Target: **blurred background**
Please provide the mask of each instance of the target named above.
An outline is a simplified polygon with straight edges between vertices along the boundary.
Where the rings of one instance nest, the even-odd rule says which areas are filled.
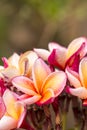
[[[0,0],[0,60],[2,56],[4,56],[8,57],[13,54],[13,52],[21,53],[25,51],[30,50],[35,47],[36,48],[46,48],[48,47],[48,43],[53,41],[65,46],[66,46],[74,39],[81,36],[86,36],[87,38],[87,0],[38,0]],[[72,118],[70,114],[69,120]],[[71,128],[72,120],[70,125]]]
[[[33,47],[37,48],[47,48],[49,42],[53,41],[57,42],[62,45],[67,46],[74,38],[82,36],[87,36],[87,28],[86,30],[87,22],[87,0],[80,1],[80,0],[31,0],[0,0],[0,57],[5,56],[7,57],[11,55],[14,51],[20,53],[24,52],[24,51],[32,49]]]

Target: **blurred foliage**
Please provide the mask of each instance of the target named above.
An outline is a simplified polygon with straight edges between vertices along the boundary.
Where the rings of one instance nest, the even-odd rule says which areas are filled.
[[[87,6],[87,1],[85,0],[81,1],[77,0],[43,0],[0,0],[0,41],[1,47],[0,57],[4,55],[8,56],[13,53],[12,52],[16,51],[19,53],[29,49],[31,49],[34,47],[40,47],[47,48],[47,46],[48,42],[53,41],[54,41],[67,46],[69,42],[73,40],[75,38],[81,36],[86,36],[87,34],[86,23],[87,25],[87,12],[86,14]]]

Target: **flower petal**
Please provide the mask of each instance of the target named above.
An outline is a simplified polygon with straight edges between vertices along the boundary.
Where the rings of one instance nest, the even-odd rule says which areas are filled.
[[[68,47],[67,54],[67,59],[71,57],[71,56],[79,50],[80,52],[79,51],[81,59],[87,52],[87,39],[83,37],[79,37],[81,38],[77,38],[70,43]]]
[[[52,89],[48,89],[42,96],[42,98],[36,103],[39,105],[47,104],[51,103],[54,99],[55,96],[53,90]]]
[[[67,66],[71,68],[73,70],[77,72],[78,72],[79,67],[80,57],[79,55],[75,53],[75,54],[70,57],[66,62],[65,67],[67,67]]]
[[[10,90],[9,92],[8,88],[4,93],[3,98],[6,108],[7,113],[12,117],[16,119],[18,118],[18,116],[16,112],[15,113],[15,109],[14,105],[16,101],[16,100],[13,96],[11,92]]]
[[[20,73],[22,74],[26,74],[28,77],[31,76],[32,71],[32,67],[35,61],[38,57],[36,53],[32,51],[28,51],[26,52],[20,56],[19,63]]]
[[[26,114],[26,110],[23,105],[23,104],[16,102],[15,106],[18,114],[19,114],[18,117],[19,115],[17,127],[18,129],[21,125],[23,121]]]
[[[35,85],[37,92],[40,92],[41,90],[42,85],[47,76],[51,73],[51,71],[49,67],[47,65],[43,60],[39,58],[39,59],[36,60],[34,65],[33,68],[32,75]]]
[[[12,66],[10,67],[9,67],[1,71],[1,74],[5,77],[9,79],[13,78],[14,77],[19,75],[19,71],[13,66]]]
[[[7,116],[3,116],[0,121],[0,130],[10,130],[16,128],[17,124],[17,120],[14,119],[14,118]]]
[[[48,61],[46,60],[48,60],[48,55],[49,57],[50,53],[48,50],[44,49],[38,49],[34,48],[34,50],[38,55],[38,56],[44,60]]]
[[[84,87],[85,86],[87,89],[87,57],[86,57],[82,59],[79,66],[79,73],[81,81]]]
[[[43,95],[48,89],[52,89],[54,93],[55,96],[58,96],[63,90],[66,84],[66,76],[64,72],[62,71],[57,71],[59,72],[54,72],[49,75],[43,85],[42,90]]]
[[[6,111],[6,108],[4,103],[2,97],[0,97],[0,119],[3,117]]]
[[[8,60],[9,66],[13,66],[17,68],[18,70],[18,63],[20,56],[16,53],[14,53],[11,57],[10,56]]]
[[[48,60],[50,64],[58,67],[64,69],[66,60],[66,49],[64,48],[60,48],[62,49],[59,48],[57,49],[53,49],[53,50],[48,58]]]
[[[85,87],[73,88],[67,87],[67,90],[65,90],[69,93],[82,99],[86,99],[87,97],[87,89]]]
[[[76,88],[81,87],[81,84],[78,73],[72,70],[68,67],[66,69],[66,73],[69,81],[71,85],[75,87]]]
[[[13,77],[12,83],[17,89],[29,95],[33,95],[36,94],[36,91],[33,83],[32,80],[31,80],[28,78],[24,76],[19,76],[14,78]]]
[[[25,104],[29,105],[33,104],[37,102],[41,99],[41,95],[37,94],[36,95],[29,97],[31,96],[25,96],[27,97],[18,101],[19,102],[25,105],[27,105]]]
[[[4,68],[7,68],[9,64],[7,58],[6,57],[2,57],[2,60],[4,64]]]
[[[50,50],[52,53],[53,49],[56,49],[63,50],[61,49],[66,50],[66,48],[62,46],[57,43],[53,42],[50,42],[48,45],[49,50]]]

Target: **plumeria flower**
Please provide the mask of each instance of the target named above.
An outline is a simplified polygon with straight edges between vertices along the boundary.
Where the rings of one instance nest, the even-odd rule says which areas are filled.
[[[12,82],[15,87],[24,93],[20,98],[19,100],[23,103],[26,104],[30,104],[37,103],[39,105],[51,103],[54,99],[56,97],[62,92],[66,84],[66,75],[65,73],[61,71],[51,72],[50,68],[49,67],[43,60],[39,58],[39,59],[36,60],[32,69],[32,80],[29,78],[24,76],[20,76],[13,78]]]
[[[16,98],[11,91],[7,89],[4,93],[3,98],[4,103],[6,108],[5,107],[5,112],[1,119],[0,120],[0,130],[10,130],[15,128],[19,128],[24,118],[26,111],[24,108],[25,107],[21,104],[17,103],[17,99]],[[0,109],[1,110],[1,107]],[[1,114],[1,111],[0,112]]]
[[[87,57],[85,57],[80,61],[79,68],[79,72],[78,73],[72,70],[68,67],[66,69],[66,73],[68,77],[68,81],[69,80],[71,85],[76,88],[67,87],[66,91],[75,96],[77,96],[82,99],[84,99],[83,102],[84,105],[87,105]]]
[[[31,76],[31,72],[33,64],[38,57],[36,53],[32,51],[28,51],[24,53],[19,56],[17,53],[14,53],[12,56],[7,59],[4,57],[2,59],[4,63],[4,69],[2,69],[1,73],[6,77],[7,77],[11,78],[15,76],[22,75]]]
[[[2,58],[4,65],[5,66],[0,66],[0,76],[3,80],[3,84],[4,82],[3,86],[8,87],[6,88],[11,87],[12,87],[11,80],[12,78],[16,76],[23,75],[30,77],[32,77],[32,67],[35,61],[38,57],[36,53],[32,51],[28,51],[24,53],[19,56],[17,53],[15,53],[10,57],[8,59],[4,57]],[[1,84],[1,80],[0,82]]]
[[[35,52],[41,57],[45,60],[48,60],[50,64],[59,67],[57,68],[66,69],[64,68],[68,65],[69,66],[73,66],[73,69],[77,71],[77,67],[79,60],[80,59],[84,57],[86,55],[87,51],[87,39],[83,37],[79,37],[81,38],[77,38],[71,42],[67,48],[64,47],[56,43],[49,43],[49,47],[48,45],[49,51],[41,49],[34,49]]]

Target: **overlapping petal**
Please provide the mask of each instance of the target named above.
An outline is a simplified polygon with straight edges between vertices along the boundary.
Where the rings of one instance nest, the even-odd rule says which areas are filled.
[[[8,62],[9,66],[14,66],[18,69],[19,68],[18,65],[19,60],[20,56],[16,53],[12,53],[14,54],[12,56],[8,58]]]
[[[6,111],[6,108],[3,100],[1,96],[0,99],[0,119],[3,117]]]
[[[6,90],[4,93],[3,98],[6,108],[7,115],[9,115],[15,119],[18,120],[20,115],[24,110],[24,108],[21,104],[17,104],[16,101],[16,99],[9,90]]]
[[[32,67],[35,61],[38,57],[36,53],[32,51],[28,51],[24,53],[20,56],[19,63],[20,73],[23,74],[28,75],[26,76],[31,76],[32,71]]]
[[[86,57],[82,59],[79,66],[79,73],[81,81],[83,85],[83,86],[87,88],[87,57]]]
[[[67,50],[67,59],[71,57],[71,56],[77,52],[80,53],[80,57],[82,58],[87,52],[87,39],[83,37],[79,37],[81,38],[77,38],[70,43]]]
[[[33,96],[27,96],[24,98],[19,98],[21,99],[17,102],[27,105],[26,104],[30,105],[35,103],[39,101],[40,100],[42,96],[40,94],[36,94]]]
[[[47,65],[43,60],[39,58],[39,59],[36,60],[34,65],[33,68],[32,74],[34,82],[37,92],[40,92],[41,90],[42,85],[47,76],[51,73],[51,71],[49,67]]]
[[[66,69],[66,73],[69,81],[71,85],[75,87],[76,88],[81,87],[81,82],[80,81],[79,74],[76,72],[72,70],[68,67]]]
[[[72,70],[68,67],[66,69],[66,73],[69,81],[72,86],[76,88],[73,88],[69,87],[65,90],[75,96],[77,96],[82,99],[87,99],[87,57],[85,57],[80,61],[79,68],[79,72],[78,73]]]
[[[5,78],[10,79],[16,76],[20,75],[18,70],[17,70],[15,66],[11,66],[5,69],[1,70],[1,73]]]
[[[0,121],[0,130],[10,130],[16,128],[17,124],[17,120],[16,120],[13,118],[9,116],[3,116]]]
[[[45,93],[48,89],[52,89],[53,93],[54,93],[55,97],[59,95],[63,90],[66,84],[66,76],[64,72],[60,71],[58,72],[54,72],[49,75],[44,83],[42,87],[42,93],[44,93],[45,95]]]
[[[52,65],[57,66],[63,69],[64,69],[66,61],[66,49],[64,48],[56,48],[58,49],[53,49],[53,50],[48,58],[48,62]]]
[[[45,93],[41,95],[43,96],[41,98],[37,103],[38,105],[47,104],[51,103],[54,99],[55,97],[54,93],[52,89],[47,89]]]
[[[12,82],[13,84],[16,88],[24,93],[31,95],[32,95],[36,94],[36,90],[34,86],[34,84],[32,80],[24,76],[20,76],[13,78]]]
[[[67,90],[67,92],[82,99],[86,99],[87,97],[87,89],[84,87],[74,88],[76,89],[68,87]]]
[[[6,112],[4,116],[1,118],[0,123],[0,128],[4,128],[4,129],[8,130],[6,129],[10,130],[14,128],[16,128],[20,126],[26,113],[26,111],[23,105],[22,104],[17,102],[16,96],[14,96],[14,95],[11,91],[7,89],[4,93],[3,98],[4,103],[6,108]],[[3,127],[3,122],[7,124],[4,124],[6,126]],[[9,124],[6,123],[7,121],[8,123]]]
[[[50,51],[49,51],[45,49],[40,49],[34,48],[34,50],[38,55],[39,57],[46,61],[48,60],[48,56],[50,55]]]

